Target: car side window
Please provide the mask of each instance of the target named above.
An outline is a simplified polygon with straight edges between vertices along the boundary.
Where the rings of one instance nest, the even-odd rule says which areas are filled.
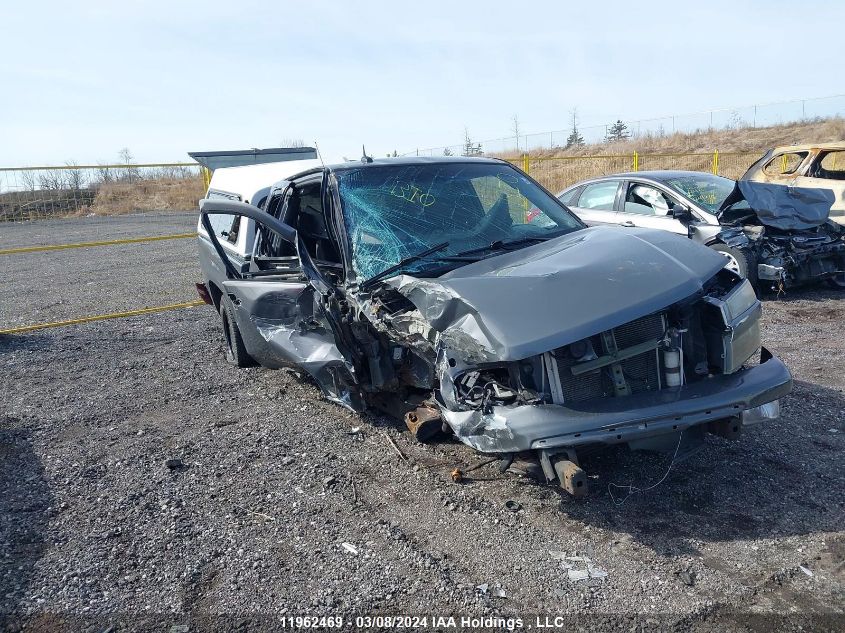
[[[628,188],[624,205],[624,212],[642,215],[659,216],[669,216],[671,207],[675,202],[663,192],[656,188],[648,185],[637,183],[631,183]]]
[[[559,200],[564,204],[568,206],[575,206],[575,202],[578,198],[582,190],[582,187],[576,187],[570,191],[560,195]]]
[[[577,207],[588,209],[605,210],[612,211],[619,186],[619,182],[610,181],[591,184],[584,187],[578,200]]]
[[[212,227],[216,235],[224,241],[234,245],[237,241],[242,216],[220,214],[208,215]],[[240,201],[241,197],[237,194],[215,190],[209,190],[206,197],[208,199],[220,199]]]
[[[822,152],[816,160],[808,175],[812,177],[837,180],[845,180],[845,150],[830,151]]]
[[[772,158],[763,168],[763,172],[771,176],[789,175],[795,173],[809,153],[805,151],[803,152],[794,152],[779,154]]]

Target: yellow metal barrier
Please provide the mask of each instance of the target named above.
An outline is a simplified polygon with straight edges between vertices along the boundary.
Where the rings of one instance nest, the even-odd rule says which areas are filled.
[[[626,171],[672,170],[701,171],[736,179],[742,175],[750,164],[759,158],[758,153],[740,152],[721,152],[717,150],[711,152],[667,153],[642,154],[642,153],[574,156],[557,156],[521,154],[517,157],[505,159],[513,164],[519,166],[551,191],[555,193],[579,181]]]
[[[181,239],[196,237],[196,233],[184,233],[170,235],[133,238],[129,238],[81,243],[73,243],[53,245],[41,245],[25,247],[20,247],[0,250],[0,255],[16,254],[47,251],[115,245]]]
[[[187,302],[139,309],[130,311],[91,316],[55,322],[36,324],[0,330],[0,335],[19,334],[47,328],[61,327],[97,321],[129,317],[203,305],[205,302],[201,300]]]

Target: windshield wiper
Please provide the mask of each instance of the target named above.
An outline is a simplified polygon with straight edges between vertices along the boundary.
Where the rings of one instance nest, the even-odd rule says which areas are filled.
[[[432,254],[443,250],[449,246],[449,242],[447,241],[431,247],[419,253],[407,257],[398,262],[398,263],[387,268],[366,280],[360,286],[362,290],[365,290],[379,280],[391,275],[412,263],[424,258]]]
[[[539,241],[545,241],[557,235],[546,236],[534,235],[507,241],[497,240],[488,245],[463,251],[449,256],[443,257],[444,261],[453,258],[461,258],[468,255],[479,253],[490,250],[509,250],[510,247],[530,242]]]

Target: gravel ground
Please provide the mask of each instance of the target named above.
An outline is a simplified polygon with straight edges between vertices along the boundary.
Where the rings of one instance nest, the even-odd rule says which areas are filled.
[[[141,213],[118,216],[92,216],[70,219],[56,219],[25,222],[5,222],[1,224],[3,237],[0,249],[4,249],[51,244],[74,243],[186,233],[196,229],[198,211],[189,212]]]
[[[190,301],[198,298],[193,283],[202,279],[198,264],[196,240],[190,238],[154,242],[4,255],[0,254],[0,276],[3,280],[4,297],[0,301],[0,329]],[[197,214],[140,214],[108,218],[98,217],[25,223],[3,223],[2,249],[9,248],[188,233],[196,229]]]
[[[792,368],[797,382],[779,421],[750,430],[737,443],[710,436],[704,449],[674,467],[660,487],[616,505],[606,490],[609,483],[647,486],[663,477],[669,457],[615,449],[584,460],[592,479],[589,498],[575,502],[551,487],[483,465],[463,485],[451,482],[449,471],[482,463],[485,457],[448,438],[431,445],[417,445],[400,425],[380,417],[355,415],[322,400],[314,386],[287,371],[239,370],[225,364],[216,314],[207,306],[0,338],[0,614],[8,630],[155,630],[256,629],[283,615],[338,615],[418,613],[518,616],[535,629],[534,615],[568,614],[591,626],[636,630],[624,616],[643,615],[688,631],[746,625],[752,630],[778,629],[761,614],[782,614],[780,625],[818,627],[802,617],[825,616],[831,629],[842,630],[845,599],[845,489],[841,457],[845,444],[845,364],[841,331],[845,299],[829,291],[808,291],[765,302],[764,341]],[[15,274],[23,259],[0,259],[4,274],[18,280],[3,294],[3,325],[168,302],[159,294],[190,300],[196,275],[191,239],[142,248],[114,247],[76,251],[29,291]],[[587,554],[608,577],[572,582],[557,553]],[[97,268],[108,282],[81,294],[63,289]],[[88,269],[90,255],[97,252],[99,265]]]

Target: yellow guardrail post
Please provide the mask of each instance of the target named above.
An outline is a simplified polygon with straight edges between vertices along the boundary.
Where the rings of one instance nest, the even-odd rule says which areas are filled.
[[[633,154],[632,161],[632,167],[633,171],[639,171],[639,156],[638,152],[635,151]]]
[[[522,157],[522,168],[525,173],[529,173],[530,167],[530,162],[529,155],[528,153],[524,153]]]
[[[714,150],[712,162],[712,172],[715,176],[719,174],[719,150]]]

